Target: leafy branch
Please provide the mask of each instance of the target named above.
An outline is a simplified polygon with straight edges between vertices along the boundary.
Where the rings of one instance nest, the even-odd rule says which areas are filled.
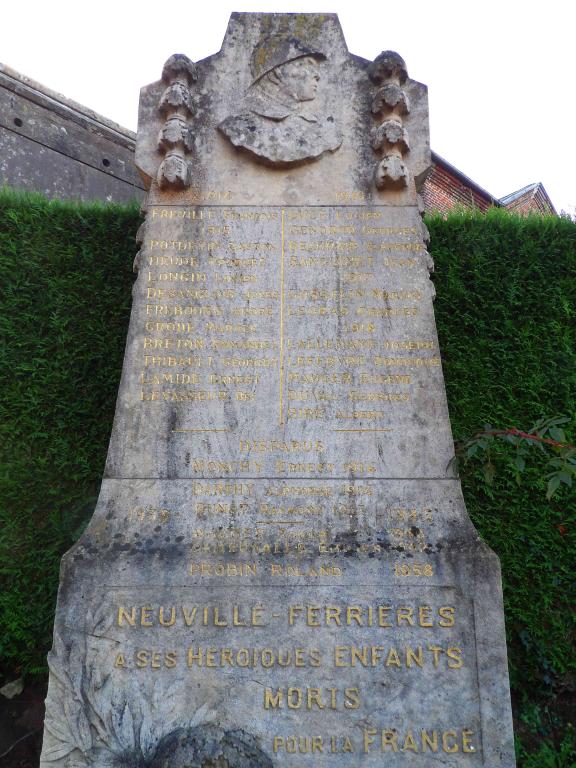
[[[498,446],[505,444],[511,447],[505,453],[505,462],[511,470],[518,485],[522,483],[522,476],[531,460],[537,456],[544,458],[546,471],[544,477],[547,481],[546,498],[550,501],[562,485],[572,487],[576,474],[576,446],[568,441],[564,427],[573,420],[562,415],[539,419],[530,429],[525,431],[514,427],[507,429],[495,429],[491,424],[485,424],[483,430],[476,433],[469,438],[456,443],[455,455],[450,464],[456,468],[472,463],[480,463],[486,485],[493,485],[496,472]]]

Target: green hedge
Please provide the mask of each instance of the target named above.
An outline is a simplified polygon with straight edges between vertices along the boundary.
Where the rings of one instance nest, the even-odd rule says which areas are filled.
[[[51,628],[58,580],[59,558],[76,538],[94,506],[105,459],[122,361],[131,298],[132,260],[136,249],[134,237],[139,217],[138,208],[49,202],[39,195],[24,195],[0,190],[0,375],[2,379],[0,414],[0,444],[2,451],[0,486],[0,660],[3,668],[17,667],[32,675],[45,675],[45,653],[51,642]]]
[[[516,427],[527,429],[541,417],[562,414],[574,418],[576,405],[576,223],[567,218],[532,216],[523,218],[495,208],[484,215],[473,212],[456,212],[447,217],[427,216],[436,271],[436,314],[454,439],[469,437],[487,423],[502,428]],[[517,746],[521,764],[527,768],[566,768],[576,766],[574,731],[568,726],[576,711],[576,663],[574,598],[576,594],[576,492],[565,488],[547,502],[544,462],[536,445],[532,467],[518,487],[512,468],[501,462],[493,487],[487,486],[480,471],[462,473],[462,483],[468,511],[478,531],[501,558],[511,682],[517,733],[524,743]],[[576,443],[573,418],[570,440]],[[503,455],[507,450],[504,444],[498,449]]]
[[[43,676],[51,634],[60,555],[76,540],[94,505],[102,473],[121,367],[131,298],[132,265],[139,214],[137,206],[74,205],[4,190],[0,194],[0,260],[2,404],[0,414],[0,441],[3,451],[0,485],[0,669],[7,677],[20,671],[29,676]],[[436,310],[454,435],[461,438],[478,430],[486,421],[501,427],[527,427],[540,416],[575,413],[576,364],[576,224],[568,219],[546,217],[520,218],[495,209],[487,215],[465,212],[428,218],[436,267]],[[462,477],[468,509],[480,533],[502,559],[510,663],[521,764],[567,768],[574,740],[566,726],[574,696],[576,670],[572,605],[576,574],[574,493],[565,489],[547,503],[541,471],[537,465],[518,488],[510,471],[502,470],[491,490],[475,472]]]

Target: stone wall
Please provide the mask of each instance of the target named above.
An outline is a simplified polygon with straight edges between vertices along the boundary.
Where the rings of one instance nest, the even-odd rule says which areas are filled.
[[[0,64],[0,184],[44,193],[51,198],[124,202],[143,197],[143,186],[134,165],[135,134],[84,107]]]

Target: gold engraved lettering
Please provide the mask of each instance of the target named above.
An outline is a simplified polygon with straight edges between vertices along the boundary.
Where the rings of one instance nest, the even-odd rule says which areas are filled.
[[[188,356],[184,357],[151,355],[144,355],[144,366],[157,367],[190,367],[194,366],[199,367],[203,365],[203,358]]]
[[[264,610],[262,606],[254,605],[249,610],[246,606],[232,605],[225,608],[213,605],[202,606],[198,605],[188,606],[139,606],[132,606],[129,611],[122,606],[118,606],[117,617],[117,626],[132,627],[153,627],[158,626],[171,627],[184,625],[189,626],[195,625],[221,627],[256,627],[265,626],[264,619]]]
[[[149,286],[147,289],[147,298],[150,299],[164,300],[171,299],[192,299],[196,300],[201,299],[205,299],[209,297],[209,289],[204,289],[188,288],[184,289],[176,288],[158,288]]]
[[[476,749],[471,742],[471,738],[474,734],[474,732],[467,729],[462,729],[462,751],[465,753],[472,753],[476,751]]]
[[[317,709],[357,709],[360,705],[360,698],[359,689],[354,687],[345,688],[341,691],[337,688],[327,688],[323,689],[314,687],[300,688],[292,685],[292,687],[273,689],[267,686],[264,690],[264,696],[263,705],[265,709],[304,709],[308,710]]]
[[[315,578],[324,577],[337,577],[342,575],[342,570],[340,567],[331,565],[321,565],[318,567],[306,567],[297,565],[293,566],[287,565],[278,565],[272,564],[270,567],[270,575],[274,576]]]
[[[181,349],[196,350],[200,350],[204,349],[204,338],[173,339],[169,338],[154,338],[144,337],[144,349],[156,349],[177,350]]]
[[[276,366],[277,362],[277,358],[267,358],[269,357],[252,358],[222,357],[221,361],[224,366],[231,367],[263,368],[271,368]]]
[[[305,496],[322,497],[327,498],[333,494],[333,488],[329,486],[299,486],[277,485],[275,486],[268,486],[265,490],[265,495],[277,497],[301,497]]]
[[[415,267],[418,263],[418,259],[411,257],[405,257],[385,256],[382,260],[383,265],[390,268],[397,269],[411,269]]]
[[[325,751],[330,754],[340,753],[350,753],[355,751],[354,744],[350,737],[345,735],[340,737],[334,735],[328,736],[313,736],[290,735],[286,736],[274,736],[272,749],[275,754],[281,751],[291,754],[307,754],[324,753]]]
[[[381,342],[384,349],[397,349],[410,350],[433,349],[437,348],[435,342],[430,340],[384,340]]]
[[[255,325],[248,323],[219,323],[207,320],[205,323],[205,328],[206,332],[215,334],[226,335],[232,335],[252,333],[256,332],[257,329]]]
[[[382,252],[385,251],[409,251],[416,252],[425,249],[421,241],[417,242],[396,242],[384,241],[378,242],[368,241],[363,244],[367,251],[371,252],[378,251]]]
[[[333,662],[335,667],[340,668],[360,667],[371,668],[381,666],[403,668],[418,668],[423,669],[430,666],[438,668],[442,659],[448,669],[461,669],[464,665],[462,654],[462,649],[454,647],[442,648],[435,646],[422,646],[388,647],[380,645],[372,646],[344,646],[336,645],[333,650]]]
[[[238,209],[238,210],[222,208],[219,212],[224,220],[244,221],[263,222],[271,222],[278,221],[280,212],[271,210],[262,210],[254,211]]]
[[[197,331],[195,324],[191,322],[157,322],[147,321],[144,325],[146,332],[171,332],[177,334],[187,334],[195,332]]]
[[[146,315],[159,317],[163,316],[167,317],[171,316],[175,317],[198,316],[221,316],[223,313],[220,307],[209,305],[177,305],[146,304]]]
[[[225,475],[233,475],[244,472],[249,472],[251,467],[250,461],[227,461],[219,459],[206,459],[198,457],[192,457],[192,469],[194,473],[199,473],[208,472],[212,474]]]
[[[258,276],[253,274],[238,273],[230,274],[222,274],[214,273],[214,279],[216,283],[227,283],[240,284],[258,282]]]
[[[420,576],[430,577],[434,575],[433,566],[428,563],[424,564],[416,562],[412,563],[394,563],[394,576],[411,576],[422,577]]]
[[[336,200],[341,203],[348,202],[356,202],[363,201],[367,198],[365,192],[354,190],[350,191],[336,191],[335,194]],[[337,216],[338,218],[338,211]]]
[[[162,219],[186,219],[203,221],[205,219],[211,220],[215,213],[209,209],[205,210],[201,209],[185,209],[176,207],[172,208],[167,208],[151,207],[152,220],[157,218]],[[228,195],[231,193],[227,192],[222,194]]]
[[[436,753],[441,749],[446,753],[466,752],[471,753],[477,751],[472,743],[473,731],[469,729],[458,730],[454,729],[448,729],[444,731],[422,729],[419,733],[409,729],[402,733],[395,729],[365,728],[363,730],[363,753],[368,754],[377,750],[381,752],[403,752],[424,753],[428,751]]]
[[[194,646],[187,649],[186,659],[188,667],[221,667],[254,668],[261,667],[266,669],[291,667],[298,668],[317,667],[321,666],[322,656],[320,649],[288,648],[229,648]]]
[[[256,339],[240,340],[229,340],[227,339],[221,340],[212,339],[210,343],[211,348],[218,351],[228,350],[269,350],[277,348],[277,342],[274,340],[260,340]]]
[[[400,508],[392,508],[386,511],[386,513],[391,519],[406,522],[416,522],[420,521],[427,522],[433,522],[432,510],[427,508],[420,510],[416,508],[406,508],[402,507]]]
[[[136,651],[135,658],[136,668],[140,669],[149,668],[154,670],[158,670],[164,668],[174,668],[177,663],[178,656],[176,651],[166,651],[144,650]]]
[[[395,301],[407,300],[422,301],[422,295],[421,291],[401,290],[395,291],[391,291],[374,288],[371,291],[371,298],[388,302]]]
[[[450,606],[441,606],[436,609],[426,605],[407,606],[403,605],[394,606],[382,604],[374,605],[334,605],[324,606],[309,604],[290,604],[287,610],[288,626],[304,625],[313,627],[320,626],[349,626],[378,627],[383,628],[406,625],[426,629],[436,626],[445,627],[453,627],[455,620],[455,608]],[[315,623],[318,618],[320,624]]]
[[[341,373],[310,373],[288,372],[288,382],[292,384],[308,385],[318,385],[322,384],[326,385],[335,384],[349,385],[353,383],[353,375],[345,372]]]
[[[333,473],[334,465],[330,463],[317,463],[295,462],[275,461],[275,471],[281,474],[296,474],[305,475],[309,473],[318,474],[324,474]]]
[[[198,575],[202,577],[207,576],[214,576],[231,578],[257,576],[257,564],[244,562],[240,563],[215,563],[199,562],[201,563],[191,562],[188,569],[188,574],[192,576]]]
[[[206,273],[184,272],[171,272],[161,273],[154,275],[149,269],[148,274],[148,283],[161,282],[201,282],[205,284],[207,277]]]
[[[356,411],[337,411],[334,418],[341,420],[352,420],[373,421],[381,419],[385,416],[385,411],[369,411],[360,410]]]
[[[198,188],[190,188],[189,193],[192,202],[205,202],[203,203],[217,202],[230,201],[232,197],[232,190],[202,190]],[[210,211],[208,213],[213,214]],[[211,218],[211,214],[210,216],[207,218]]]
[[[138,507],[130,509],[128,515],[128,520],[144,523],[150,523],[157,522],[166,523],[170,518],[173,513],[168,509],[164,508],[157,508],[149,505],[145,507]]]
[[[402,357],[392,358],[376,355],[374,358],[374,364],[376,365],[390,367],[437,367],[441,365],[441,361],[439,357],[422,358],[420,357]]]
[[[363,225],[360,232],[365,235],[406,235],[406,236],[419,234],[418,230],[414,227],[399,227],[383,226]]]
[[[340,269],[360,270],[374,267],[374,257],[367,255],[340,255],[326,256],[305,256],[291,255],[289,258],[289,264],[292,269],[303,268]]]
[[[396,308],[382,307],[358,306],[355,311],[356,315],[372,317],[412,317],[420,315],[420,309],[417,307],[400,307]]]
[[[267,264],[267,257],[265,256],[243,258],[235,257],[218,257],[211,255],[208,260],[208,265],[211,267],[233,269],[257,269],[264,268]]]
[[[455,741],[457,735],[455,731],[446,731],[442,733],[442,748],[444,752],[451,753],[458,752],[459,746]]]
[[[288,252],[296,252],[300,251],[309,252],[321,252],[348,253],[358,251],[360,247],[360,243],[355,240],[339,240],[326,239],[322,240],[306,240],[302,241],[288,240],[286,244]]]
[[[367,401],[368,402],[398,402],[405,403],[410,400],[410,394],[405,392],[364,392],[356,390],[352,390],[346,394],[349,399],[355,402]]]
[[[293,235],[314,236],[318,235],[322,236],[337,235],[354,235],[356,232],[356,225],[290,225],[288,232],[288,234]]]
[[[157,250],[164,251],[173,250],[178,252],[193,251],[210,251],[221,247],[218,241],[191,241],[165,240],[150,239],[149,244],[150,250]],[[196,264],[190,264],[190,266],[196,266]],[[154,266],[159,264],[150,264]]]
[[[284,441],[276,440],[239,440],[239,451],[242,453],[248,453],[252,452],[265,453],[282,452],[286,453],[311,452],[321,452],[325,451],[325,447],[322,441],[318,440],[303,441],[297,440]]]
[[[148,267],[192,267],[194,268],[200,266],[200,261],[198,257],[194,255],[177,256],[172,254],[149,254],[148,259]],[[150,273],[149,271],[149,282],[150,280]]]

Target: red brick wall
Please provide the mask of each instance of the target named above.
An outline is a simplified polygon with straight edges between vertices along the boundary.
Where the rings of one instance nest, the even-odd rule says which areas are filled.
[[[475,207],[483,211],[489,208],[493,201],[487,196],[483,196],[469,186],[465,185],[461,179],[454,175],[446,168],[434,163],[431,171],[424,184],[422,194],[426,210],[433,211],[447,212],[456,206]]]
[[[543,214],[549,214],[553,212],[545,196],[539,188],[535,190],[530,190],[507,205],[506,208],[520,214],[526,214],[531,212],[535,212]]]

